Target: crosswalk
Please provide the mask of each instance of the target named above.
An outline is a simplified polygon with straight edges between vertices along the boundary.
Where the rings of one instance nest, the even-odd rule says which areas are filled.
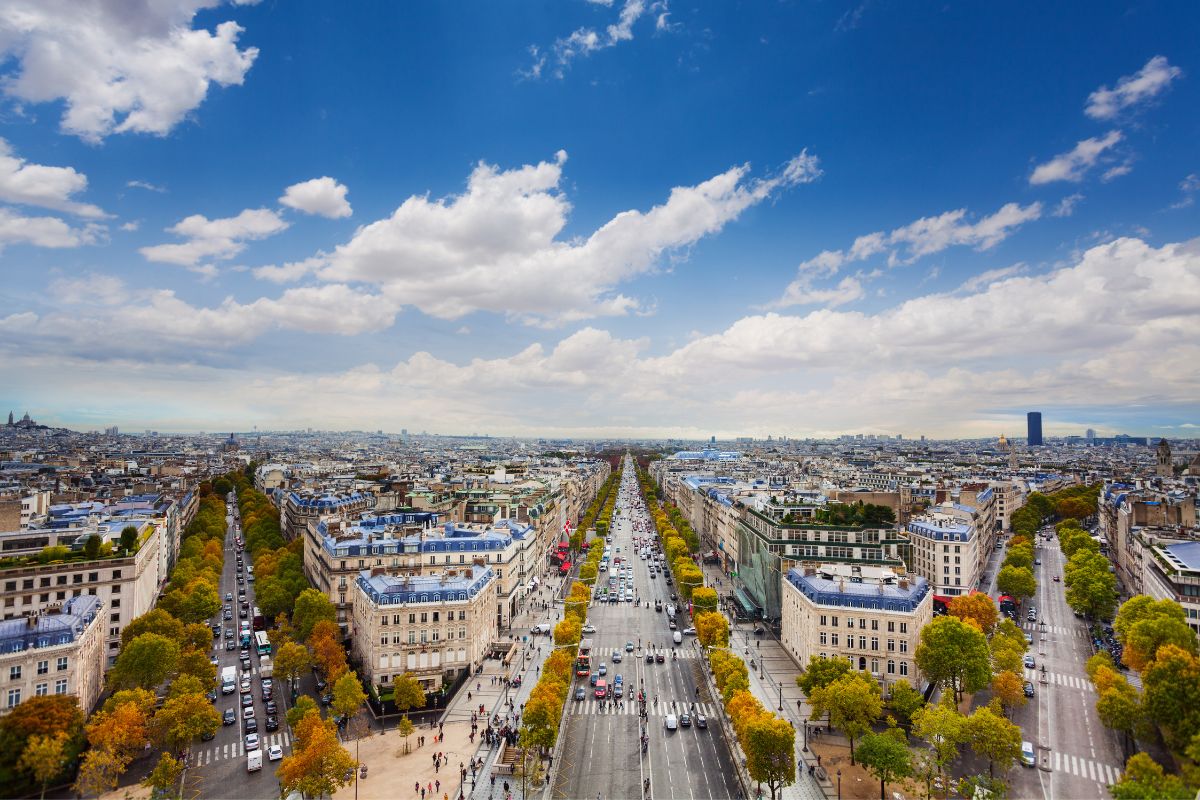
[[[214,746],[201,750],[193,749],[193,765],[202,766],[231,758],[239,758],[245,756],[244,740],[240,737],[236,742],[229,744]],[[279,745],[285,748],[289,745],[291,740],[290,733],[286,731],[282,733],[268,734],[261,737],[261,749],[265,752],[267,748],[273,745]]]
[[[635,701],[616,706],[610,703],[604,706],[594,699],[590,699],[583,701],[573,702],[569,710],[572,715],[612,715],[639,716],[639,704]],[[678,711],[674,713],[681,713],[686,709],[688,713],[696,713],[711,717],[720,712],[718,704],[701,702],[695,704],[694,712],[690,703],[677,703]],[[661,699],[657,706],[651,705],[651,717],[661,720],[670,710],[670,704],[668,700],[665,704]]]
[[[1062,753],[1056,751],[1052,753],[1051,766],[1052,770],[1067,772],[1076,776],[1088,779],[1106,786],[1116,783],[1120,778],[1120,772],[1119,768],[1084,758]]]
[[[599,659],[593,654],[593,663],[605,663],[610,673],[621,672],[619,665],[631,670],[635,663],[642,663],[648,671],[655,666],[663,666],[656,663],[652,664],[645,662],[645,651],[641,650],[634,653],[626,653],[621,651],[622,658],[621,662],[613,662],[611,656],[611,648],[606,652],[604,648],[595,648],[600,655]],[[691,647],[677,647],[674,651],[678,659],[696,659],[701,657],[701,653]],[[672,660],[671,652],[666,649],[660,648],[664,655],[665,663]]]
[[[1085,639],[1090,638],[1087,630],[1077,626],[1046,625],[1044,632],[1039,624],[1030,622],[1024,622],[1021,627],[1027,632],[1034,634],[1043,632],[1059,636],[1067,636]]]
[[[1092,684],[1087,678],[1082,676],[1068,675],[1052,672],[1042,673],[1038,670],[1026,669],[1024,674],[1026,680],[1036,683],[1045,677],[1048,683],[1082,690],[1090,690],[1094,688]]]

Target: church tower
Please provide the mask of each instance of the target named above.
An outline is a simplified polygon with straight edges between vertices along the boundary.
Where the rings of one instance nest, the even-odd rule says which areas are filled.
[[[14,427],[14,413],[10,410],[8,417],[7,424],[8,427]]]
[[[1173,477],[1173,469],[1171,449],[1169,444],[1165,438],[1160,440],[1157,449],[1157,456],[1156,475],[1159,477]]]

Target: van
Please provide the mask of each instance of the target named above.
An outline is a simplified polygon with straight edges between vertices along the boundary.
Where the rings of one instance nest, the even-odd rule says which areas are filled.
[[[677,645],[682,643],[682,635],[680,631],[677,630],[673,632],[673,642]]]
[[[539,623],[531,627],[531,633],[536,634],[550,634],[552,630],[550,623]]]
[[[262,750],[254,750],[247,753],[247,772],[253,772],[261,770],[262,766]]]

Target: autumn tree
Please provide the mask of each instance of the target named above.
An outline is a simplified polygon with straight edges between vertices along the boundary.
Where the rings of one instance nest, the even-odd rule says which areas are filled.
[[[134,687],[151,688],[159,686],[177,670],[180,656],[180,644],[157,633],[147,632],[136,637],[123,647],[108,675],[109,685],[114,688],[130,688]]]
[[[337,609],[326,594],[315,589],[308,588],[300,592],[295,601],[292,616],[292,624],[300,640],[307,640],[315,624],[322,620],[326,620],[336,625],[337,619]]]
[[[295,703],[287,711],[285,716],[288,726],[294,729],[309,711],[315,711],[319,713],[319,707],[314,699],[309,694],[300,694],[296,699]]]
[[[1075,554],[1068,562],[1064,571],[1063,581],[1066,585],[1066,599],[1072,609],[1092,619],[1109,619],[1116,607],[1118,595],[1115,575],[1110,569],[1110,563],[1107,558],[1097,553],[1083,551]]]
[[[308,668],[311,664],[311,658],[307,649],[302,645],[291,641],[287,641],[278,646],[275,651],[274,662],[274,668],[275,672],[288,680],[290,686],[294,686],[302,671]]]
[[[397,731],[404,740],[404,753],[409,753],[409,745],[408,738],[415,732],[415,728],[407,714],[404,714],[397,726]]]
[[[1007,715],[1011,717],[1012,712],[1016,707],[1025,705],[1027,701],[1024,692],[1023,680],[1020,675],[1006,670],[999,673],[993,678],[992,685],[993,696],[999,700]]]
[[[1167,745],[1175,752],[1181,752],[1200,730],[1200,661],[1194,653],[1170,643],[1158,647],[1155,659],[1143,674],[1144,704],[1148,716],[1158,724]]]
[[[755,717],[748,724],[741,739],[747,762],[747,768],[751,778],[757,782],[766,784],[773,800],[775,800],[777,791],[795,782],[796,773],[795,750],[795,729],[786,721],[770,714],[763,714]]]
[[[582,633],[582,625],[574,615],[566,614],[564,617],[554,628],[553,637],[555,645],[562,647],[578,645],[581,639]]]
[[[358,675],[352,671],[344,674],[335,682],[333,686],[331,707],[336,714],[347,717],[353,716],[362,708],[367,698]]]
[[[1128,761],[1119,781],[1108,788],[1115,800],[1192,800],[1195,796],[1195,791],[1187,786],[1179,776],[1166,773],[1163,768],[1146,753],[1135,753]]]
[[[404,712],[424,708],[427,701],[426,694],[419,681],[410,673],[404,673],[393,682],[394,704],[399,711]]]
[[[710,612],[716,612],[718,607],[718,596],[716,590],[710,587],[701,587],[693,591],[691,599],[693,606],[693,615],[696,616],[701,613]]]
[[[63,733],[67,738],[64,747],[64,760],[71,763],[83,749],[84,741],[83,717],[76,698],[70,695],[32,696],[14,707],[0,719],[0,786],[4,786],[13,794],[25,793],[33,788],[30,773],[19,765],[19,760],[34,736],[52,739]]]
[[[990,635],[999,619],[999,613],[995,603],[989,595],[982,593],[973,593],[953,597],[948,605],[948,613],[964,621],[971,621],[986,635]]]
[[[61,731],[51,736],[36,735],[30,738],[18,762],[20,769],[30,774],[39,786],[42,798],[44,798],[46,788],[54,778],[61,774],[66,764],[69,738],[66,732]]]
[[[124,765],[142,751],[149,739],[149,716],[143,706],[132,701],[116,705],[112,710],[105,710],[93,715],[86,727],[87,738],[93,750],[110,750]]]
[[[941,703],[929,704],[914,714],[912,733],[930,745],[940,775],[949,770],[959,754],[960,747],[967,742],[969,738],[965,718],[958,711],[953,702],[952,694],[944,694]]]
[[[215,734],[221,726],[221,715],[203,694],[195,693],[168,698],[151,720],[150,730],[154,739],[175,752],[181,752],[193,741],[206,734]]]
[[[173,641],[182,643],[184,636],[184,624],[161,608],[156,608],[132,620],[121,632],[121,641],[122,647],[126,646],[135,638],[145,633],[155,633]]]
[[[858,760],[870,773],[880,781],[880,800],[886,800],[886,784],[910,776],[912,772],[912,759],[910,751],[903,739],[903,733],[898,736],[889,733],[869,733],[864,735],[858,749]]]
[[[1125,602],[1118,612],[1113,626],[1117,636],[1124,646],[1123,661],[1132,669],[1143,672],[1156,657],[1160,646],[1171,644],[1193,655],[1197,652],[1197,637],[1187,623],[1185,613],[1181,605],[1171,600],[1156,601],[1145,595],[1139,595]]]
[[[816,718],[828,713],[831,726],[835,726],[847,736],[850,744],[851,764],[855,763],[855,740],[870,731],[871,726],[882,716],[883,704],[878,685],[868,677],[856,672],[842,676],[826,686],[815,689],[808,697]]]
[[[122,757],[108,748],[93,748],[87,752],[77,774],[74,786],[75,791],[83,797],[92,796],[98,797],[116,788],[118,781],[128,765],[129,759]]]
[[[931,680],[953,691],[956,703],[964,692],[973,693],[987,686],[991,678],[991,656],[985,635],[977,628],[951,616],[944,616],[935,619],[921,631],[919,642],[915,652],[915,659],[922,672]]]
[[[697,633],[697,637],[703,647],[728,647],[730,634],[730,627],[727,618],[718,612],[702,612],[694,616],[694,622]]]
[[[1020,758],[1021,731],[1019,727],[985,705],[976,709],[966,720],[967,741],[976,755],[987,760],[989,769],[989,777],[994,777],[996,765],[1000,767],[1002,772],[1006,772]]]
[[[816,655],[812,655],[803,673],[795,678],[797,683],[807,697],[811,697],[814,690],[824,687],[851,672],[852,668],[849,659],[840,657],[824,658]]]
[[[184,767],[183,762],[175,758],[170,752],[163,752],[153,771],[142,781],[142,785],[152,789],[159,795],[167,795],[178,787],[182,777]]]
[[[348,670],[345,650],[340,643],[328,636],[314,636],[310,641],[310,646],[312,650],[313,660],[319,666],[327,681],[334,682]]]
[[[283,794],[298,791],[307,796],[331,795],[339,788],[347,784],[347,775],[352,774],[358,763],[339,743],[333,723],[321,718],[319,712],[310,711],[296,724],[293,749],[292,753],[281,761],[276,773]]]

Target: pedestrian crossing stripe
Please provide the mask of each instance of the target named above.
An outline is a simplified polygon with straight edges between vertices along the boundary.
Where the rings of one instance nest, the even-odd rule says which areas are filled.
[[[1052,753],[1051,766],[1053,770],[1066,772],[1098,783],[1107,786],[1118,782],[1120,778],[1120,768],[1105,764],[1081,757],[1055,751]]]
[[[1062,674],[1053,672],[1042,673],[1037,670],[1025,669],[1025,679],[1031,682],[1040,682],[1044,677],[1048,683],[1087,691],[1095,689],[1093,685],[1086,677]]]
[[[203,766],[219,761],[245,756],[244,739],[240,739],[234,743],[217,746],[195,751],[193,763],[197,766]],[[265,754],[265,750],[271,746],[278,745],[285,748],[291,743],[290,732],[263,735],[260,740],[260,748]]]
[[[597,701],[593,699],[586,701],[572,703],[569,712],[575,715],[614,715],[637,716],[641,713],[637,701],[625,703],[619,706],[610,704],[603,706]],[[681,714],[686,712],[693,715],[700,714],[710,717],[719,713],[719,705],[708,703],[696,703],[694,711],[690,703],[677,703],[678,710],[671,712],[669,700],[664,704],[661,700],[657,706],[650,704],[648,708],[651,716],[661,720],[669,713]]]
[[[1038,623],[1026,622],[1021,625],[1023,630],[1032,634],[1041,633],[1053,634],[1061,636],[1069,636],[1087,639],[1089,635],[1088,631],[1078,626],[1070,626],[1046,625],[1044,632]]]

